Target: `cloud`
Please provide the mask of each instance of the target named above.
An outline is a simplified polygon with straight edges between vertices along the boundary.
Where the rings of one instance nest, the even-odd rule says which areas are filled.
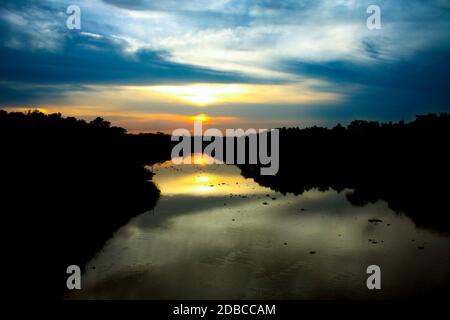
[[[48,83],[85,83],[89,84],[102,83],[113,83],[132,84],[156,82],[160,83],[169,82],[214,81],[228,82],[233,81],[246,81],[245,77],[229,73],[216,71],[167,61],[164,57],[166,53],[142,49],[136,52],[132,56],[123,54],[122,49],[122,41],[118,39],[106,39],[102,37],[83,34],[66,35],[64,47],[61,51],[56,52],[19,50],[6,47],[0,51],[0,81],[37,83],[41,84]]]
[[[441,8],[440,1],[413,2],[409,1],[378,1],[382,9],[383,29],[378,32],[368,30],[365,24],[367,17],[366,10],[371,1],[329,0],[305,1],[195,1],[191,2],[181,1],[106,1],[113,8],[125,8],[132,9],[119,14],[115,26],[111,26],[114,33],[124,39],[128,39],[127,46],[130,52],[142,48],[150,48],[167,52],[167,59],[174,62],[225,71],[238,72],[253,76],[277,79],[284,81],[298,81],[298,75],[292,75],[287,69],[282,73],[272,66],[285,59],[296,59],[310,62],[355,61],[361,64],[371,64],[388,60],[401,60],[412,56],[418,51],[429,48],[439,42],[449,42],[447,31],[450,27],[449,13]]]
[[[63,42],[63,36],[59,30],[62,15],[51,10],[42,10],[36,7],[32,6],[24,10],[9,10],[4,8],[0,8],[0,23],[2,24],[1,43],[5,47],[17,49],[30,49],[37,50],[42,49],[57,50]]]
[[[0,102],[1,106],[40,105],[47,104],[64,108],[85,106],[89,98],[94,107],[105,112],[127,112],[160,114],[170,109],[172,114],[190,114],[198,110],[187,101],[166,101],[160,97],[134,100],[131,92],[114,101],[106,88],[122,91],[126,87],[182,87],[198,84],[226,84],[259,88],[260,92],[239,101],[233,99],[212,104],[207,111],[216,116],[238,117],[256,122],[289,123],[358,117],[385,118],[400,118],[427,111],[449,111],[449,65],[447,61],[450,51],[450,11],[447,1],[437,0],[416,1],[396,0],[380,0],[375,2],[382,8],[382,30],[371,31],[366,28],[367,7],[373,1],[339,0],[197,0],[193,1],[171,0],[164,1],[76,0],[49,0],[33,3],[20,0],[3,2],[0,8]],[[69,30],[65,27],[66,9],[69,4],[80,5],[82,14],[82,30]],[[199,101],[212,98],[193,97]]]
[[[308,62],[353,61],[362,64],[371,64],[387,60],[399,60],[410,57],[419,51],[431,47],[439,42],[449,42],[447,31],[450,25],[449,12],[442,8],[442,1],[378,1],[382,9],[383,29],[377,32],[369,31],[365,25],[367,16],[366,9],[370,1],[335,0],[299,1],[288,0],[282,1],[243,1],[229,0],[213,1],[199,0],[186,2],[177,0],[159,1],[121,1],[117,0],[93,1],[75,1],[82,9],[82,36],[94,35],[118,42],[123,53],[130,55],[145,51],[164,52],[164,61],[227,72],[239,73],[249,77],[270,78],[281,81],[297,81],[299,76],[286,70],[280,72],[276,67],[277,62],[287,59],[295,59]],[[31,42],[35,48],[46,48],[52,51],[63,49],[72,44],[71,39],[74,33],[64,29],[65,8],[70,2],[45,1],[43,6],[4,11],[0,16],[12,31],[6,37],[11,47]],[[31,27],[24,27],[25,21],[34,21]],[[93,50],[102,43],[93,43],[89,44]]]

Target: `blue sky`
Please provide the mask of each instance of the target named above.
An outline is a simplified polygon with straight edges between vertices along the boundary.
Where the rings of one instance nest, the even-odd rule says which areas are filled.
[[[98,114],[132,131],[170,130],[185,125],[192,115],[206,113],[221,127],[249,127],[264,128],[284,126],[332,125],[358,118],[382,120],[412,119],[417,113],[450,112],[450,34],[450,2],[445,0],[405,0],[367,1],[345,0],[240,0],[151,1],[147,0],[46,1],[3,1],[0,5],[0,108],[21,110],[34,107],[89,119]],[[375,4],[381,7],[382,29],[369,31],[366,26],[368,4]],[[66,8],[73,3],[81,8],[81,30],[69,30],[66,26]]]

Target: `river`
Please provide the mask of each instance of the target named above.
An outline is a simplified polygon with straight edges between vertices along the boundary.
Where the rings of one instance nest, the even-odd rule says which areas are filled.
[[[345,192],[311,190],[299,195],[282,195],[241,176],[239,168],[229,165],[186,165],[174,166],[170,161],[152,168],[155,173],[154,180],[163,194],[155,208],[134,218],[116,232],[101,251],[88,264],[82,278],[82,289],[68,296],[75,299],[335,299],[369,299],[402,298],[434,295],[449,287],[450,271],[450,237],[425,229],[417,228],[409,217],[391,211],[383,201],[361,207],[354,207],[346,199]],[[366,267],[377,264],[381,269],[382,290],[368,290],[366,286]]]

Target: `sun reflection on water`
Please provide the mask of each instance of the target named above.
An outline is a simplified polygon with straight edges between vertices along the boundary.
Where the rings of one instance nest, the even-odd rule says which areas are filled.
[[[199,176],[195,178],[196,182],[203,183],[210,181],[211,178],[209,176],[203,175],[201,176]]]
[[[234,166],[230,166],[223,164],[215,164],[209,165],[207,162],[210,157],[208,155],[196,154],[189,156],[190,160],[196,165],[181,164],[183,165],[175,165],[170,161],[154,167],[154,172],[157,173],[154,180],[160,189],[162,194],[169,195],[183,194],[188,195],[210,195],[253,194],[258,192],[251,180],[246,179],[240,175],[239,169]],[[221,174],[214,174],[218,169]],[[208,166],[207,170],[205,166]]]

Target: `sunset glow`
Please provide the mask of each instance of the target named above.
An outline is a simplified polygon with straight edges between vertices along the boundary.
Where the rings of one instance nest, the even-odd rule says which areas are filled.
[[[243,86],[239,85],[217,84],[194,84],[192,85],[170,86],[158,86],[150,87],[149,89],[156,92],[198,105],[203,106],[236,98],[247,91]]]
[[[192,117],[193,122],[194,121],[198,121],[205,122],[211,119],[205,114],[199,114],[199,115]]]
[[[376,119],[410,119],[415,115],[433,110],[444,111],[448,109],[448,81],[445,76],[434,76],[448,69],[449,19],[450,12],[444,0],[423,1],[404,12],[404,1],[386,2],[384,9],[392,14],[391,23],[376,31],[367,29],[365,18],[367,7],[362,1],[304,1],[280,0],[278,6],[269,1],[256,2],[222,1],[144,1],[92,0],[83,15],[83,27],[79,32],[67,29],[63,19],[55,20],[56,13],[66,15],[58,1],[43,0],[31,7],[22,2],[0,12],[3,33],[0,108],[12,110],[40,109],[89,120],[99,116],[132,132],[170,132],[177,128],[185,128],[192,123],[192,117],[203,112],[209,114],[208,125],[220,128],[252,127],[267,128],[333,124],[337,122],[346,123],[354,117]],[[429,86],[424,81],[428,77],[435,82]],[[420,34],[413,34],[411,30],[420,30]]]

